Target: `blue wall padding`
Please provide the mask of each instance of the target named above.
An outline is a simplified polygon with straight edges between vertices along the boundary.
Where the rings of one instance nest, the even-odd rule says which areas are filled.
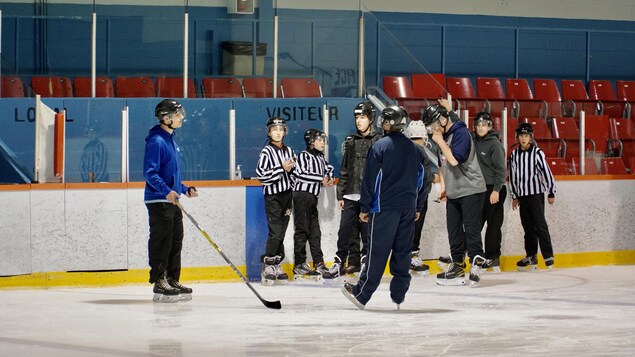
[[[268,234],[267,219],[264,208],[264,199],[261,186],[246,186],[246,192],[245,249],[245,257],[247,273],[247,278],[251,281],[259,281],[262,267],[262,263],[260,259],[265,250],[265,246]]]

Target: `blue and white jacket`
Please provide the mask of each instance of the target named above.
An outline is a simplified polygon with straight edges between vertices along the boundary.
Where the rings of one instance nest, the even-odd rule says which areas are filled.
[[[368,154],[362,181],[360,205],[362,213],[376,213],[384,211],[402,211],[413,210],[421,211],[427,196],[425,184],[424,153],[417,145],[400,132],[391,132],[371,146]]]

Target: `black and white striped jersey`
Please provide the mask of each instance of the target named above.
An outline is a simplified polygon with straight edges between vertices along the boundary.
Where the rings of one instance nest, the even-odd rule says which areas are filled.
[[[314,149],[310,149],[301,152],[298,157],[294,173],[297,179],[295,184],[294,191],[302,191],[311,193],[317,197],[319,197],[322,185],[322,181],[326,177],[332,178],[334,168],[326,161],[323,153]]]
[[[280,148],[269,142],[262,150],[260,154],[256,172],[257,177],[263,186],[263,193],[266,195],[271,195],[287,191],[293,189],[295,179],[293,175],[294,169],[289,172],[284,170],[282,163],[290,159],[297,161],[295,154],[291,148],[285,145]]]
[[[549,196],[554,196],[556,191],[554,178],[549,166],[545,158],[544,152],[536,146],[532,144],[528,150],[521,150],[519,146],[512,153],[510,157],[510,173],[511,195],[513,200],[519,197],[548,192]]]

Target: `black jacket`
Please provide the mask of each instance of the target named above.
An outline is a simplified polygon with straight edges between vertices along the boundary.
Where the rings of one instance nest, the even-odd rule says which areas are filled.
[[[364,137],[358,131],[351,135],[347,136],[342,146],[343,156],[341,164],[339,181],[337,185],[337,199],[342,201],[344,195],[361,193],[361,180],[365,165],[368,152],[371,146],[382,137],[371,125],[371,133]]]

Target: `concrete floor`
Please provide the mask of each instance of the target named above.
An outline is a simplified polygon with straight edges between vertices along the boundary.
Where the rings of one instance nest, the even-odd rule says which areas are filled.
[[[603,266],[525,273],[517,272],[487,273],[478,287],[438,287],[431,276],[415,277],[400,311],[390,302],[387,277],[364,310],[359,310],[342,295],[339,287],[292,283],[285,286],[263,287],[256,283],[255,287],[266,300],[281,300],[282,310],[271,310],[264,307],[244,283],[193,284],[194,300],[174,303],[152,303],[151,285],[96,288],[60,288],[45,290],[2,290],[0,310],[0,356],[305,356],[518,356],[529,352],[533,356],[635,356],[635,266]]]

